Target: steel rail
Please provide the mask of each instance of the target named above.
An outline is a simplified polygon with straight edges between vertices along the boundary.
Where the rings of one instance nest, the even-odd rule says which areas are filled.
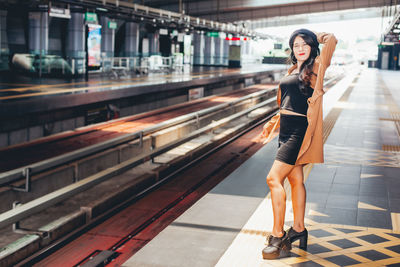
[[[195,164],[206,158],[227,145],[254,128],[269,120],[276,113],[272,111],[269,115],[253,124],[227,140],[206,152],[191,160],[191,161],[177,169],[152,185],[146,188],[113,207],[109,209],[104,213],[92,219],[86,224],[81,226],[52,243],[48,246],[33,254],[16,265],[17,267],[26,266],[31,266],[38,263],[41,260],[72,241],[95,226],[104,221],[125,208],[133,202],[143,197],[147,194],[158,188],[186,169],[191,167]],[[154,221],[155,217],[154,216],[137,228],[138,231],[142,230],[149,224]],[[197,185],[195,185],[190,191],[194,190]],[[120,243],[114,248],[117,249],[119,244],[123,244],[125,243]]]
[[[238,99],[224,103],[199,111],[187,114],[162,122],[150,127],[112,139],[101,143],[90,146],[74,151],[49,159],[8,171],[0,174],[0,186],[3,186],[24,178],[28,174],[31,176],[43,172],[47,170],[88,156],[134,140],[164,129],[195,119],[228,107],[250,99],[259,97],[272,89],[266,89],[259,92],[253,93]]]
[[[102,171],[96,174],[48,194],[24,204],[20,205],[13,209],[0,214],[0,228],[4,227],[11,224],[19,221],[27,217],[43,210],[78,193],[82,192],[103,181],[130,169],[172,149],[202,134],[223,126],[230,122],[235,120],[242,116],[246,115],[254,110],[270,104],[274,102],[275,98],[273,97],[250,108],[210,124],[205,127],[193,132],[181,139],[172,142],[166,145],[123,162],[115,166]]]

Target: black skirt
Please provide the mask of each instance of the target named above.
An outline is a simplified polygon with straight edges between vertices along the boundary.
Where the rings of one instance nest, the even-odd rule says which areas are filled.
[[[278,151],[275,159],[280,161],[291,165],[295,165],[298,155],[300,149],[304,138],[305,133],[307,129],[308,125],[307,117],[298,115],[290,115],[280,113],[280,128],[278,146]]]

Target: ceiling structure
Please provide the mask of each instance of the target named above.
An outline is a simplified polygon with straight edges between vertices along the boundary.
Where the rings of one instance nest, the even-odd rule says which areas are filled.
[[[342,10],[347,10],[376,7],[393,6],[400,4],[400,0],[319,0],[240,0],[170,0],[166,1],[160,0],[134,0],[133,2],[157,8],[178,12],[182,11],[186,14],[194,17],[198,17],[221,22],[232,22],[263,19],[272,17],[285,16]]]
[[[254,20],[250,20],[240,21],[236,24],[241,24],[248,28],[252,30],[262,28],[275,27],[293,25],[297,25],[317,23],[333,22],[338,21],[352,20],[366,18],[378,18],[382,16],[382,8],[362,8],[364,9],[334,11],[328,12],[322,12],[287,16],[273,17]]]
[[[210,20],[242,26],[247,29],[252,30],[269,27],[324,22],[379,17],[391,17],[393,21],[388,27],[385,32],[385,39],[395,41],[400,39],[399,31],[400,16],[399,18],[400,6],[400,0],[267,0],[170,0],[166,1],[162,0],[130,0],[130,2],[140,3],[144,5],[186,14],[194,17],[198,17]]]
[[[399,40],[399,22],[400,0],[29,0],[30,4],[62,3],[90,8],[99,12],[106,12],[111,17],[113,13],[117,16],[126,15],[129,20],[140,20],[146,19],[156,26],[165,27],[172,23],[178,28],[187,28],[191,30],[218,31],[249,36],[257,36],[263,38],[270,38],[254,31],[257,29],[269,27],[323,22],[376,17],[387,17],[392,18],[393,22],[386,32],[385,36],[389,36],[391,40]],[[2,0],[0,4],[0,8],[8,3],[20,4],[27,1],[23,0]]]

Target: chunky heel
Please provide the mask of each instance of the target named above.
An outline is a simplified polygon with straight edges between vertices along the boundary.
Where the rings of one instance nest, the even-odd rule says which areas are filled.
[[[300,240],[299,248],[305,250],[307,250],[308,234],[307,228],[306,230],[305,228],[302,232],[298,232],[293,229],[293,227],[291,227],[287,232],[289,238],[291,243],[295,242],[296,240]]]
[[[308,250],[307,249],[308,235],[305,235],[299,238],[300,240],[299,248],[304,250]]]

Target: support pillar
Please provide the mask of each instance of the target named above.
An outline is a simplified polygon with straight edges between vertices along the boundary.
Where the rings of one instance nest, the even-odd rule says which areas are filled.
[[[191,34],[186,34],[188,35],[184,35],[184,39],[183,44],[184,45],[183,50],[183,63],[186,64],[190,64],[193,62],[192,59],[193,58],[192,51],[192,41],[193,35]]]
[[[205,45],[204,36],[203,32],[197,32],[195,33],[194,34],[194,65],[203,65],[204,63],[204,51]]]
[[[48,12],[29,12],[29,50],[31,54],[45,55],[48,51],[48,28],[49,30],[48,23],[49,23]]]
[[[223,41],[223,64],[221,65],[228,66],[229,62],[229,42],[231,41],[229,41],[224,38]]]
[[[150,56],[153,55],[159,55],[159,33],[157,32],[153,33],[148,33],[149,46],[149,50]]]
[[[85,74],[85,56],[86,58],[85,49],[85,30],[84,13],[78,12],[71,12],[71,18],[68,23],[67,42],[66,46],[68,63],[70,64],[73,74]]]
[[[214,65],[215,44],[215,38],[210,36],[205,35],[205,43],[204,64],[209,66]]]
[[[6,32],[7,26],[6,22],[7,20],[7,11],[3,10],[0,10],[0,71],[8,69],[8,59],[9,53],[7,37],[7,30]]]
[[[215,42],[214,65],[219,66],[223,65],[222,64],[223,52],[223,41],[220,36],[213,38],[215,39],[214,42]]]
[[[393,62],[392,66],[392,70],[400,70],[400,44],[395,44],[393,47],[393,56],[392,58]]]
[[[126,22],[126,26],[125,45],[125,56],[128,57],[138,57],[139,55],[139,25],[138,23],[130,22]],[[131,69],[135,67],[135,63],[134,59],[129,61],[130,67]],[[157,43],[158,45],[158,41],[157,39]]]
[[[109,18],[104,16],[100,18],[100,23],[102,27],[101,29],[102,33],[101,44],[102,59],[103,64],[102,67],[104,71],[110,71],[112,66],[111,65],[111,58],[114,57],[115,37],[115,30],[109,28],[109,22],[112,20]]]

